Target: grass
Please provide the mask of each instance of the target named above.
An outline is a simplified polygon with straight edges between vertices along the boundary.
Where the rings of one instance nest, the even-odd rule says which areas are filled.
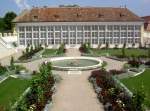
[[[56,53],[58,49],[45,49],[43,53],[41,54],[44,56],[49,56],[56,55]]]
[[[122,55],[122,49],[92,49],[93,53],[97,55],[104,54],[104,53],[108,53],[113,56],[118,56]],[[146,49],[125,49],[126,56],[129,57],[133,56],[134,54],[135,57],[142,56],[147,56],[148,52],[148,50]]]
[[[0,84],[0,107],[5,108],[9,108],[10,106],[11,105],[15,103],[16,101],[28,87],[29,85],[29,80],[20,79],[16,78],[15,78],[10,77],[4,81]]]
[[[141,90],[140,89],[143,88],[142,90],[144,90],[146,96],[144,104],[148,107],[150,108],[150,69],[146,69],[146,71],[140,75],[135,77],[127,78],[121,80],[122,84],[123,83],[133,92],[137,90]]]

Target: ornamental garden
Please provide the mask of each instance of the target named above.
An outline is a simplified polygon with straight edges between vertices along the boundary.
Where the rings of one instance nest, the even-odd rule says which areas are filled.
[[[98,67],[93,67],[93,69],[83,69],[85,70],[77,69],[80,71],[88,70],[92,72],[88,79],[92,86],[95,92],[100,103],[103,104],[103,110],[110,111],[144,111],[150,108],[150,84],[149,80],[150,76],[150,59],[150,49],[145,47],[134,48],[135,46],[128,48],[125,43],[121,49],[116,46],[113,48],[109,48],[109,44],[106,44],[105,47],[91,48],[90,44],[86,43],[81,45],[80,49],[73,49],[80,51],[82,57],[93,58],[101,60],[102,62]],[[26,48],[18,59],[11,58],[9,65],[0,64],[0,110],[5,111],[39,111],[46,110],[47,105],[53,105],[53,97],[56,91],[57,84],[61,84],[61,76],[53,73],[56,70],[65,71],[61,69],[54,68],[54,64],[51,60],[54,58],[59,58],[66,57],[67,50],[65,44],[61,44],[57,49],[51,49],[46,46],[39,45],[34,47],[29,45]],[[100,59],[101,57],[111,59],[118,61],[125,62],[121,70],[115,69],[108,70],[106,66],[109,66],[109,61],[105,61]],[[82,59],[79,62],[76,58],[75,60],[70,60],[66,62],[60,61],[60,65],[65,66],[79,67],[80,63],[83,67],[84,66],[90,65]],[[26,67],[22,64],[27,64],[39,60],[44,60],[38,66],[38,70],[31,71]],[[59,61],[57,61],[57,65],[59,65]]]

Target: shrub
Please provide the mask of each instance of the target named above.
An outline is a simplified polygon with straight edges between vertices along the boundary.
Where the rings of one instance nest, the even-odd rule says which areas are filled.
[[[57,52],[57,54],[62,54],[66,52],[65,45],[66,44],[61,44],[58,49]]]
[[[106,49],[110,48],[109,47],[109,43],[107,41],[106,43]]]
[[[84,45],[83,43],[79,49],[82,53],[90,53],[90,49],[91,49],[90,43],[84,43]]]
[[[17,107],[20,111],[25,111],[21,108],[28,109],[28,110],[32,108],[33,108],[33,111],[42,111],[45,106],[50,99],[51,102],[52,98],[52,93],[53,95],[52,87],[54,86],[55,82],[54,78],[51,71],[52,67],[51,69],[51,63],[44,63],[40,66],[39,71],[40,72],[33,72],[37,74],[37,76],[36,76],[32,79],[30,89],[31,87],[31,89],[24,98],[19,104]],[[19,105],[22,103],[23,103],[23,105]]]
[[[138,67],[142,64],[141,61],[134,59],[133,60],[129,60],[128,63],[128,65],[129,63],[131,67]]]
[[[7,68],[3,66],[2,65],[0,62],[0,75],[4,74],[7,70]]]
[[[108,71],[113,75],[118,75],[126,72],[122,70],[117,70],[116,69]]]
[[[13,69],[15,68],[14,62],[14,58],[12,57],[11,56],[10,64],[10,68]]]
[[[35,46],[35,48],[32,47],[34,46],[30,46],[28,45],[26,49],[26,52],[23,51],[23,54],[20,58],[19,56],[19,60],[24,60],[31,59],[34,54],[44,49],[43,48],[41,45]]]
[[[150,61],[146,61],[148,62],[145,62],[145,65],[150,66]]]

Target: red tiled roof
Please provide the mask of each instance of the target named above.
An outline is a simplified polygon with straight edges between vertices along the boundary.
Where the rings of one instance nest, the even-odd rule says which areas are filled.
[[[89,8],[83,7],[65,7],[61,8],[34,8],[30,10],[23,13],[19,16],[14,19],[13,22],[108,22],[119,21],[123,22],[130,21],[142,21],[142,19],[136,15],[126,8],[110,8],[102,7],[104,8],[98,7],[87,7]]]
[[[144,19],[144,28],[146,31],[150,31],[150,16],[145,16],[140,18]]]

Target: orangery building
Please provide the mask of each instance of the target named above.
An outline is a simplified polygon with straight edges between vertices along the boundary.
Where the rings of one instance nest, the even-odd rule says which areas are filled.
[[[60,45],[62,43],[66,44],[67,47],[78,47],[83,43],[89,43],[94,47],[98,47],[98,45],[102,45],[109,44],[111,45],[109,46],[122,45],[125,43],[130,46],[130,45],[135,44],[135,45],[141,43],[142,39],[142,34],[143,20],[138,16],[126,8],[99,7],[65,7],[49,8],[45,7],[41,8],[36,7],[29,10],[27,10],[23,12],[12,21],[15,23],[17,34],[18,32],[18,42],[20,46],[27,46],[28,44],[33,45],[39,45],[37,44],[47,45],[50,47],[56,47]]]

